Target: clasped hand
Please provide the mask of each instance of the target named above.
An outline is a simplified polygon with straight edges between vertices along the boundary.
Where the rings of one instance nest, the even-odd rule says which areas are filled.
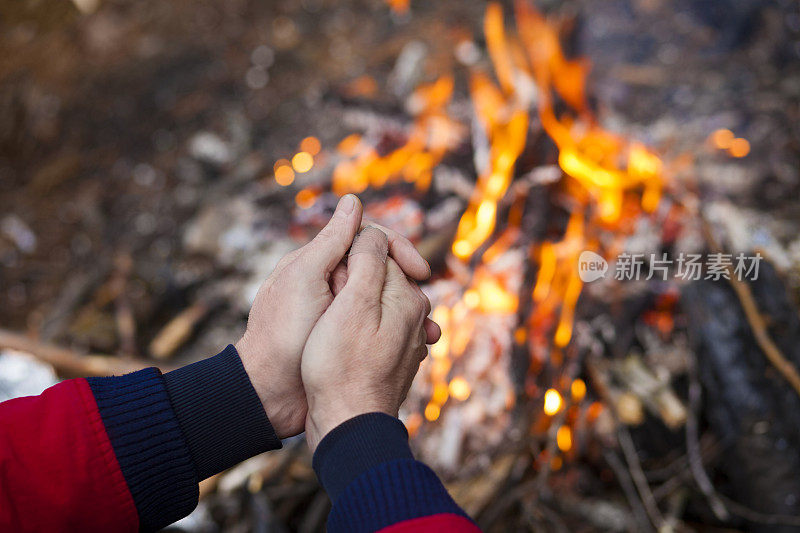
[[[382,412],[395,416],[427,351],[426,345],[436,342],[440,335],[440,328],[426,316],[430,313],[430,302],[413,280],[424,281],[430,277],[430,268],[411,243],[395,232],[371,223],[362,229],[362,206],[354,195],[346,195],[340,201],[330,221],[311,242],[283,257],[270,276],[261,286],[251,309],[245,333],[236,345],[246,371],[278,436],[283,439],[306,430],[307,441],[312,450],[329,431],[350,418],[368,412]]]

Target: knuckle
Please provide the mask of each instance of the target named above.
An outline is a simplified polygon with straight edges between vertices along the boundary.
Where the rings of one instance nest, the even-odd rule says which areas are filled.
[[[430,300],[425,294],[420,291],[421,298],[423,306],[425,316],[426,316],[431,313],[432,307]]]
[[[319,243],[329,240],[335,236],[336,232],[336,224],[332,221],[330,222],[319,231],[312,241],[312,242]]]
[[[418,313],[419,314],[424,316],[428,314],[426,303],[424,299],[422,298],[417,297],[416,302],[416,309]]]

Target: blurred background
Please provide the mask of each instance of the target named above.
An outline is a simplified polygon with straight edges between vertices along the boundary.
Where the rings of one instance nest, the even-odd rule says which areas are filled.
[[[417,454],[442,476],[455,499],[488,531],[800,531],[800,319],[800,125],[800,7],[791,0],[424,1],[283,1],[19,0],[0,4],[0,399],[36,393],[63,377],[117,373],[152,365],[168,369],[209,356],[240,337],[254,293],[283,254],[307,242],[327,219],[341,194],[357,192],[369,217],[410,237],[433,266],[434,278],[424,286],[444,335],[423,365],[401,414]],[[311,469],[303,436],[202,483],[200,507],[174,527],[186,531],[321,531],[331,505]],[[685,279],[674,275],[613,279],[622,252],[643,254],[645,275],[658,258],[673,262],[683,254],[724,254],[730,279]],[[590,249],[612,262],[606,278],[584,285],[576,271],[580,252]],[[738,253],[763,256],[756,281],[739,281],[732,270]]]

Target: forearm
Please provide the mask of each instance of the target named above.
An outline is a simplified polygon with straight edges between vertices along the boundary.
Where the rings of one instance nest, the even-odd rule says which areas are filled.
[[[334,504],[328,520],[328,531],[383,531],[387,532],[418,531],[479,531],[477,527],[451,498],[434,472],[424,464],[414,459],[408,443],[408,435],[403,424],[398,419],[382,413],[369,413],[350,419],[336,428],[322,439],[314,454],[313,467]]]
[[[163,375],[154,367],[123,376],[74,380],[59,384],[37,397],[23,398],[0,404],[0,492],[6,496],[0,502],[0,525],[0,529],[109,530],[157,530],[187,515],[197,505],[199,481],[263,451],[281,446],[234,348],[230,346],[216,356]]]

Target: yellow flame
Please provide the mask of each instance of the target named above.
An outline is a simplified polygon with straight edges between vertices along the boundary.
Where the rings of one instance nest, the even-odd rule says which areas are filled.
[[[477,292],[479,295],[479,307],[482,312],[494,314],[505,314],[515,312],[518,306],[518,299],[516,295],[506,290],[502,285],[499,280],[493,277],[486,276],[481,278],[477,284]]]

